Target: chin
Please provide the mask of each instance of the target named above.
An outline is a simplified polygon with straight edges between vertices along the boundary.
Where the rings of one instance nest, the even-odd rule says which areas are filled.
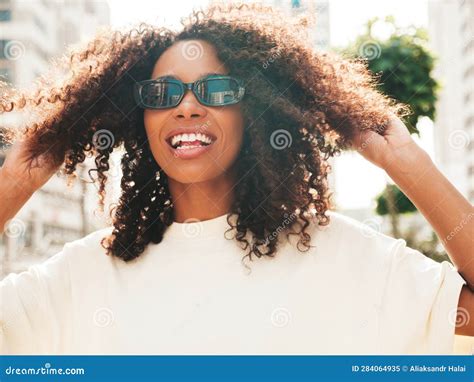
[[[170,170],[167,176],[177,182],[184,184],[188,184],[204,182],[217,178],[223,174],[222,170],[219,166],[217,169],[211,169],[210,164],[204,165],[193,165],[187,166],[183,166],[179,169],[168,169]]]

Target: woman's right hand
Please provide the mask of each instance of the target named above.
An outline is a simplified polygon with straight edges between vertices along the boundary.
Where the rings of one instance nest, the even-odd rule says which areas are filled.
[[[0,169],[0,233],[6,232],[8,237],[10,219],[14,218],[18,212],[33,194],[38,189],[43,186],[58,169],[61,164],[53,165],[50,160],[46,160],[44,155],[34,159],[30,167],[28,161],[29,152],[28,147],[28,141],[24,139],[16,141],[10,148],[6,150],[6,157],[2,167]]]
[[[53,164],[49,161],[45,160],[45,155],[41,156],[34,159],[29,169],[28,156],[28,142],[25,138],[14,142],[12,146],[6,151],[6,157],[3,165],[1,169],[3,176],[7,178],[1,180],[14,182],[26,192],[32,194],[44,185],[59,168],[61,164]]]

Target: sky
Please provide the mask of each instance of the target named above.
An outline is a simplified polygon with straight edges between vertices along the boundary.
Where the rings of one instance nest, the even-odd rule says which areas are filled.
[[[364,31],[364,25],[366,21],[374,17],[394,16],[398,25],[403,26],[412,25],[428,27],[428,1],[424,0],[360,0],[356,1],[344,0],[330,0],[330,36],[331,46],[345,46]],[[374,203],[374,197],[383,190],[388,179],[384,171],[371,164],[358,154],[349,152],[336,159],[335,168],[335,200],[339,208],[346,209],[372,208]],[[192,9],[206,6],[208,0],[182,0],[171,2],[165,1],[135,0],[131,2],[126,2],[122,0],[108,0],[111,11],[111,24],[116,27],[136,23],[142,21],[163,23],[173,28],[180,27],[179,18],[187,16]],[[419,126],[421,133],[421,140],[417,139],[418,143],[434,158],[433,147],[432,124],[429,120]],[[382,38],[386,30],[374,30]]]
[[[422,0],[377,0],[360,0],[356,1],[346,0],[330,0],[330,32],[332,45],[344,45],[364,30],[363,26],[368,19],[378,16],[383,17],[387,15],[393,15],[401,26],[412,24],[426,26],[428,21],[428,0]],[[208,4],[208,0],[181,0],[173,2],[146,0],[135,0],[131,3],[120,0],[108,0],[111,11],[111,23],[114,27],[142,21],[155,21],[164,19],[172,25],[179,26],[180,17],[186,16],[191,10]]]

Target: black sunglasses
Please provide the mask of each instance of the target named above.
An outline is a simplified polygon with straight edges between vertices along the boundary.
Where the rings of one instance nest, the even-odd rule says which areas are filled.
[[[184,83],[177,79],[164,77],[151,80],[140,81],[134,85],[134,96],[137,103],[140,107],[147,109],[161,109],[175,107],[182,101],[186,90],[191,90],[194,94],[200,103],[206,106],[225,106],[235,104],[241,101],[245,93],[245,88],[242,86],[241,81],[233,77],[225,75],[212,75],[191,83]]]

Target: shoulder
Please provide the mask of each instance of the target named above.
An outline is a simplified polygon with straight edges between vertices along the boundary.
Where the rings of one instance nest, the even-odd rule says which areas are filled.
[[[101,244],[102,239],[106,237],[112,233],[114,227],[110,226],[94,231],[83,237],[65,244],[62,253],[67,257],[69,262],[76,263],[87,261],[87,262],[92,261],[95,263],[106,260],[109,256],[106,255],[106,251]]]
[[[338,212],[334,211],[327,211],[327,216],[329,216],[330,222],[328,226],[328,230],[334,234],[338,234],[343,233],[357,236],[361,235],[368,238],[377,237],[386,238],[390,239],[390,237],[380,232],[380,226],[376,219],[367,219],[362,222],[353,218]]]
[[[404,241],[401,239],[396,239],[381,232],[381,224],[374,219],[367,220],[362,222],[337,212],[328,210],[329,224],[325,226],[314,225],[311,230],[312,238],[312,242],[316,247],[319,245],[331,253],[356,259],[365,258],[373,256],[379,257],[387,256],[398,246],[402,245]]]
[[[17,273],[11,273],[0,281],[0,285],[4,286],[8,284],[12,285],[22,282],[29,285],[33,285],[34,281],[41,279],[54,280],[65,283],[65,277],[76,270],[89,267],[91,263],[95,265],[95,268],[100,268],[100,264],[104,264],[110,261],[106,255],[105,249],[101,247],[100,243],[101,239],[112,232],[113,227],[107,227],[93,232],[79,239],[66,243],[61,250],[48,258],[44,261],[29,266],[27,270]]]
[[[381,232],[381,227],[375,218],[362,222],[336,212],[331,211],[327,214],[330,218],[330,224],[321,228],[315,227],[312,243],[315,247],[315,253],[328,258],[332,262],[345,266],[355,271],[384,274],[388,279],[397,278],[404,281],[409,277],[421,280],[421,272],[428,278],[426,286],[431,281],[439,279],[441,274],[450,273],[451,278],[458,278],[458,274],[449,262],[438,263],[417,250],[408,246],[404,239],[396,239]]]
[[[96,250],[99,249],[101,241],[103,238],[111,234],[113,230],[112,226],[102,228],[94,231],[79,239],[66,243],[65,246],[69,249],[77,249],[77,250],[85,248],[92,250]]]

